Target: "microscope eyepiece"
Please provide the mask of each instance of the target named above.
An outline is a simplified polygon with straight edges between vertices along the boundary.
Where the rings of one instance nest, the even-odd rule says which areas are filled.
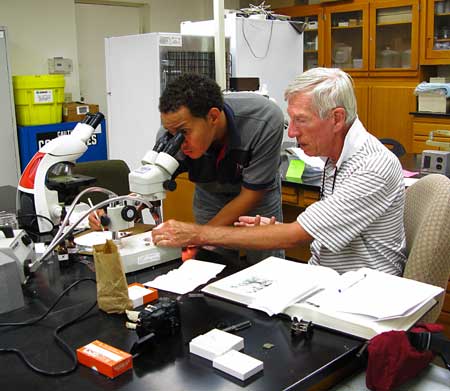
[[[163,151],[164,152],[174,157],[179,150],[181,146],[181,145],[184,141],[185,137],[183,133],[179,132],[172,138],[170,139]]]
[[[165,132],[156,142],[153,148],[154,151],[159,153],[159,152],[163,151],[169,141],[173,136],[169,132]]]
[[[94,129],[101,123],[104,118],[104,117],[103,113],[99,112],[98,113],[92,114],[91,113],[91,117],[88,123],[88,125],[89,125]]]

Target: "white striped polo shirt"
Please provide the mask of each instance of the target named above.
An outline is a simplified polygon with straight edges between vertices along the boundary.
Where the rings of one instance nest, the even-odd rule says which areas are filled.
[[[311,245],[311,256],[309,263],[330,267],[341,273],[363,267],[368,267],[392,274],[401,275],[405,264],[405,236],[403,222],[403,216],[405,189],[401,164],[395,155],[364,129],[362,124],[357,118],[346,136],[342,153],[336,165],[329,160],[325,167],[325,182],[322,199],[307,208],[296,220],[314,239]]]

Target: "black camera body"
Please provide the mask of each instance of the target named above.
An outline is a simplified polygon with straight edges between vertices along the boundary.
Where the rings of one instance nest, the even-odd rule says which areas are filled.
[[[177,301],[166,297],[162,297],[155,304],[147,305],[146,308],[139,313],[136,329],[136,333],[140,339],[152,333],[155,337],[175,335],[180,331],[180,313]]]

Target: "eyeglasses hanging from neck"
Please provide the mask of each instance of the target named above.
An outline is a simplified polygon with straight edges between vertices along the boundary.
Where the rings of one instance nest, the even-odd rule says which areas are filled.
[[[330,159],[328,157],[327,159],[323,170],[322,179],[322,183],[320,191],[320,198],[318,199],[322,200],[324,196],[325,189],[325,187],[326,168],[328,164]],[[331,193],[330,195],[332,195],[334,191],[335,184],[338,170],[336,166],[334,171],[333,178]]]

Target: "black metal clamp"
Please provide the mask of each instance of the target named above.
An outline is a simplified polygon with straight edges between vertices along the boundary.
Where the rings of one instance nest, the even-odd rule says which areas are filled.
[[[312,337],[313,331],[313,323],[310,321],[305,321],[301,319],[299,321],[297,317],[294,317],[291,324],[291,333],[292,337],[300,337],[305,339],[308,340]]]

